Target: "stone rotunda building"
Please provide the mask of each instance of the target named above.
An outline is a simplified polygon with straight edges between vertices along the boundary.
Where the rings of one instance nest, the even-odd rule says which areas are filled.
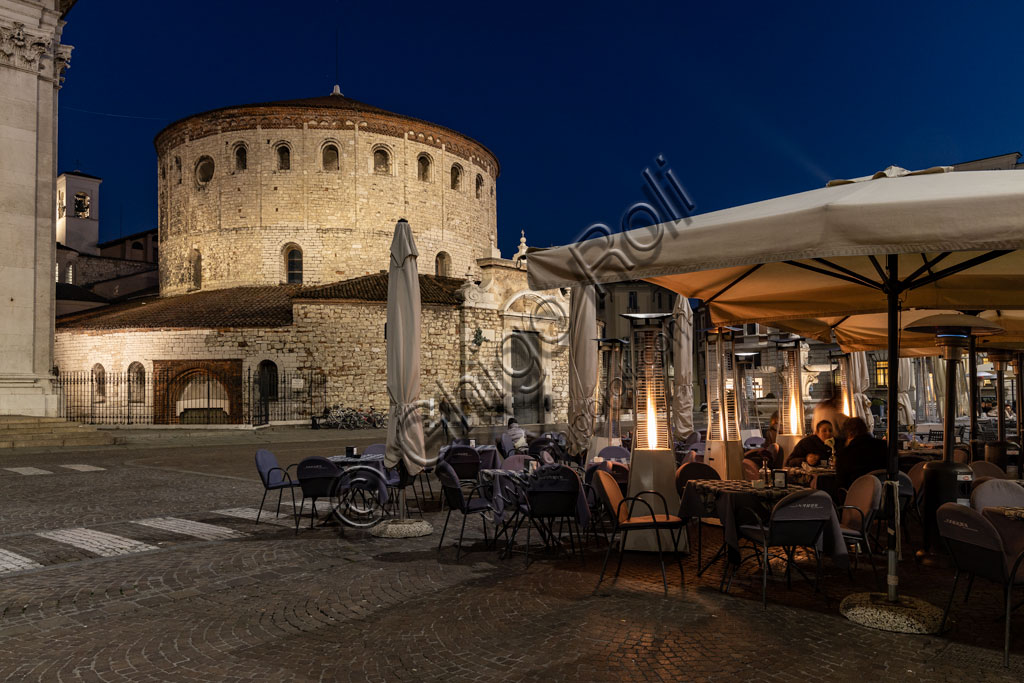
[[[329,405],[386,408],[385,307],[390,243],[397,220],[407,218],[417,241],[423,303],[422,390],[425,412],[433,418],[467,416],[471,423],[498,424],[514,414],[523,424],[565,422],[568,397],[566,329],[568,292],[530,292],[526,281],[524,236],[516,260],[502,259],[497,248],[496,183],[501,168],[492,151],[454,130],[348,99],[336,89],[324,97],[220,108],[175,122],[156,135],[158,198],[159,295],[58,318],[55,351],[65,416],[91,422],[176,424],[193,422],[262,423],[307,419]]]

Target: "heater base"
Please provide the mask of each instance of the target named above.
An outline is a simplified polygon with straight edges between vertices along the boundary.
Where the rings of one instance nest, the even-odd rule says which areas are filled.
[[[675,488],[675,462],[674,453],[670,450],[635,450],[631,457],[628,491],[628,495],[633,496],[643,491],[655,490],[665,498],[668,509],[663,509],[660,500],[655,496],[645,496],[640,499],[650,504],[656,515],[667,514],[677,516],[680,500]],[[627,550],[657,552],[658,542],[654,531],[636,531],[629,534],[625,548]],[[671,534],[667,531],[660,531],[661,549],[666,552],[673,551]],[[633,515],[640,516],[649,514],[646,507],[638,503],[633,510]],[[678,549],[681,552],[688,552],[688,543],[685,533],[680,538]]]
[[[743,459],[744,451],[741,443],[737,441],[708,441],[705,453],[705,463],[713,467],[722,479],[740,480],[744,479],[743,466]]]
[[[799,435],[781,434],[776,437],[776,442],[782,450],[783,456],[783,465],[785,464],[785,460],[791,455],[795,447],[805,436]]]

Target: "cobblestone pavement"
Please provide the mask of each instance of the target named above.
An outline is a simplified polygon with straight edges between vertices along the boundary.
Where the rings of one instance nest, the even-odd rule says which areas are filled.
[[[60,681],[577,680],[838,680],[1021,681],[1024,677],[1024,619],[1015,617],[1013,669],[1001,667],[1000,590],[979,580],[967,606],[958,601],[953,628],[943,637],[896,635],[855,626],[837,614],[842,595],[870,587],[871,569],[860,568],[851,584],[844,571],[827,572],[823,597],[803,583],[770,582],[768,610],[761,609],[759,574],[740,575],[729,596],[718,593],[718,567],[697,578],[694,559],[685,560],[686,588],[669,565],[670,595],[664,596],[656,557],[627,554],[620,579],[592,595],[604,549],[593,541],[584,559],[541,555],[526,569],[522,554],[503,561],[484,546],[479,520],[467,524],[467,553],[456,563],[453,537],[437,552],[438,535],[413,540],[380,540],[360,532],[327,527],[293,533],[284,505],[280,524],[259,523],[218,511],[255,509],[262,494],[252,462],[253,444],[238,445],[126,446],[55,453],[4,453],[0,470],[0,681]],[[903,564],[904,589],[942,606],[951,580],[949,571],[919,569],[908,561]],[[357,438],[342,435],[271,445],[283,464],[310,454],[333,454]],[[21,474],[11,468],[43,469],[50,474]],[[439,531],[444,516],[426,514]]]

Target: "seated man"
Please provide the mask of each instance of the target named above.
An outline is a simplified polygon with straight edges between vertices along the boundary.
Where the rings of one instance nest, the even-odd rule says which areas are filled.
[[[787,460],[787,464],[795,464],[799,466],[800,462],[806,461],[811,466],[825,465],[823,461],[832,456],[832,448],[825,442],[833,438],[833,424],[825,419],[817,423],[815,427],[815,433],[802,439],[794,448],[792,453]]]
[[[509,418],[508,425],[505,433],[509,436],[514,448],[518,449],[527,446],[526,432],[518,424],[515,418]]]
[[[885,440],[874,438],[869,432],[866,424],[862,418],[851,418],[846,424],[846,443],[836,452],[836,478],[839,487],[848,489],[857,478],[876,470],[886,468],[888,463],[888,448]]]

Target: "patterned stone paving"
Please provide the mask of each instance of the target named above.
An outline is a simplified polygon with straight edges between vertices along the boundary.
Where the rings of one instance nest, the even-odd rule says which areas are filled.
[[[896,635],[859,627],[838,616],[837,604],[846,593],[872,588],[871,570],[863,563],[851,582],[844,571],[828,570],[820,596],[802,582],[770,581],[767,610],[761,607],[759,574],[752,565],[738,577],[729,596],[718,593],[719,567],[697,579],[694,558],[685,561],[686,585],[670,565],[670,595],[664,596],[656,557],[627,554],[620,578],[592,592],[603,555],[602,542],[592,540],[585,558],[538,555],[528,568],[521,553],[503,561],[484,545],[479,520],[466,524],[467,551],[457,563],[451,535],[438,553],[438,536],[401,540],[378,539],[354,530],[326,527],[294,533],[290,505],[252,524],[262,491],[252,466],[252,448],[224,446],[215,449],[169,448],[140,453],[117,450],[33,456],[32,463],[55,471],[53,477],[0,477],[0,681],[309,681],[332,680],[387,681],[836,680],[1019,681],[1024,679],[1024,615],[1015,616],[1012,669],[1001,667],[1000,589],[979,579],[966,606],[958,598],[952,628],[944,637]],[[909,560],[903,563],[903,590],[943,606],[951,577],[948,571],[917,568]],[[277,448],[283,465],[312,450],[309,444]],[[67,460],[104,468],[87,475],[59,468]],[[105,557],[101,551],[132,547],[149,550]],[[5,465],[22,466],[17,456],[5,456]],[[437,530],[444,517],[428,513]]]

